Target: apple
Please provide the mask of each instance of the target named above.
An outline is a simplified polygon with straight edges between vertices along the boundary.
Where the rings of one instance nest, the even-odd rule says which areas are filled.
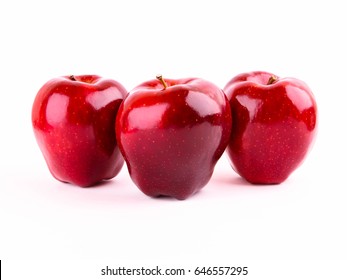
[[[100,77],[96,75],[87,75],[75,76],[71,75],[54,78],[43,85],[37,94],[32,107],[32,123],[35,137],[50,171],[57,180],[84,187],[92,186],[105,179],[110,179],[117,175],[121,169],[124,162],[117,144],[114,127],[116,117],[119,107],[127,92],[123,86],[116,81]]]
[[[164,80],[161,75],[157,78],[143,83],[134,88],[125,99],[121,105],[116,119],[116,133],[119,146],[127,165],[130,176],[134,182],[143,193],[151,197],[166,196],[182,200],[194,194],[208,183],[212,175],[216,163],[223,153],[228,143],[231,129],[231,114],[229,104],[223,91],[210,82],[199,78],[171,79]]]
[[[233,121],[233,128],[227,150],[233,169],[241,176],[251,183],[256,184],[277,184],[283,182],[304,160],[315,138],[317,127],[317,106],[313,94],[309,88],[303,81],[293,78],[282,78],[267,72],[258,71],[240,74],[229,81],[224,89],[231,106]]]

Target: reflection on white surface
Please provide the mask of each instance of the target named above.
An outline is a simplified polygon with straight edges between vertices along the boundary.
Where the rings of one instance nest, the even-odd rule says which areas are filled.
[[[56,1],[0,1],[1,45],[0,59],[2,79],[1,139],[0,234],[0,259],[4,259],[1,272],[4,279],[55,280],[59,279],[110,280],[117,277],[101,277],[100,270],[105,267],[124,266],[130,268],[152,267],[193,269],[187,276],[140,277],[132,276],[123,279],[215,279],[211,277],[193,277],[195,267],[206,265],[248,265],[251,271],[247,277],[234,277],[243,280],[330,279],[347,279],[346,175],[347,135],[345,129],[347,95],[344,90],[347,41],[345,37],[347,22],[345,1],[282,1],[102,1],[98,3],[60,0]],[[294,76],[307,82],[316,97],[321,114],[316,143],[303,165],[284,184],[273,186],[251,186],[234,173],[225,156],[218,162],[211,180],[201,192],[185,201],[175,201],[166,198],[152,199],[143,195],[134,185],[125,165],[117,177],[93,188],[82,189],[58,182],[49,173],[34,137],[30,121],[30,107],[40,86],[48,79],[57,75],[93,72],[118,80],[129,89],[160,72],[165,76],[176,78],[194,75],[211,80],[221,87],[236,74],[257,69],[270,71],[281,76]]]
[[[196,92],[191,92],[187,95],[186,100],[187,104],[191,107],[198,113],[200,117],[204,117],[215,114],[219,113],[219,107],[215,100],[214,100],[207,95],[203,94],[200,94]]]

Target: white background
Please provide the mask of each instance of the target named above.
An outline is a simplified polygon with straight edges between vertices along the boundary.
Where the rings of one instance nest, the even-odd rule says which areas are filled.
[[[333,279],[346,279],[347,272],[341,267],[347,263],[347,240],[346,217],[347,213],[346,154],[346,74],[347,54],[346,31],[347,21],[343,1],[218,1],[148,1],[15,1],[0,2],[0,75],[1,79],[0,140],[0,257],[3,261],[3,273],[6,279],[87,279],[103,279],[99,272],[105,265],[135,267],[156,265],[193,269],[197,266],[208,265],[227,266],[234,265],[249,266],[249,279],[317,279],[320,275]],[[281,76],[291,76],[304,80],[314,92],[319,107],[319,130],[314,147],[301,167],[283,184],[276,186],[253,186],[246,183],[235,174],[224,156],[218,163],[210,183],[198,194],[184,201],[148,198],[137,189],[130,179],[125,166],[118,177],[103,186],[85,189],[59,183],[50,175],[34,138],[31,125],[31,106],[37,91],[48,80],[57,76],[71,74],[95,74],[119,80],[128,90],[160,73],[169,78],[196,76],[207,79],[222,87],[236,74],[254,70],[265,70]]]

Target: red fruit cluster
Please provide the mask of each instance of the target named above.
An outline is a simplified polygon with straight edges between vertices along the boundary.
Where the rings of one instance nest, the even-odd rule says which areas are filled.
[[[317,125],[317,107],[312,93],[305,83],[293,78],[281,78],[266,72],[251,72],[236,76],[225,86],[224,91],[212,83],[203,79],[191,78],[177,80],[158,78],[141,84],[128,93],[120,83],[94,75],[72,76],[59,77],[48,82],[40,89],[35,99],[32,110],[32,122],[36,138],[50,171],[56,179],[84,187],[94,185],[106,179],[111,179],[119,173],[125,159],[131,178],[141,191],[151,197],[168,196],[183,200],[195,193],[207,184],[213,173],[216,163],[226,149],[232,166],[237,173],[251,183],[258,184],[274,184],[283,182],[303,161],[313,141]]]

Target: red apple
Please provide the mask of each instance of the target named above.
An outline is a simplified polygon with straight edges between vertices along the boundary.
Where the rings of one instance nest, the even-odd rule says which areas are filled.
[[[114,129],[115,120],[119,107],[127,92],[123,86],[116,81],[99,77],[95,75],[83,75],[81,76],[66,76],[53,79],[47,82],[38,92],[32,107],[32,123],[37,142],[42,152],[51,173],[56,179],[83,187],[91,186],[105,179],[113,178],[120,171],[124,161],[120,153],[116,140]]]
[[[116,123],[116,133],[120,149],[125,159],[131,178],[141,191],[150,197],[167,196],[182,200],[195,193],[207,184],[211,177],[216,163],[223,153],[228,143],[231,129],[231,115],[229,104],[223,91],[210,82],[196,78],[190,78],[177,80],[169,79],[164,80],[159,75],[156,80],[144,82],[131,91],[120,107]]]
[[[255,184],[275,184],[283,182],[303,161],[309,150],[317,130],[317,106],[312,92],[304,82],[294,78],[280,78],[270,73],[260,71],[241,74],[231,79],[224,89],[231,106],[233,121],[233,129],[227,150],[232,166],[236,172],[248,181]]]

